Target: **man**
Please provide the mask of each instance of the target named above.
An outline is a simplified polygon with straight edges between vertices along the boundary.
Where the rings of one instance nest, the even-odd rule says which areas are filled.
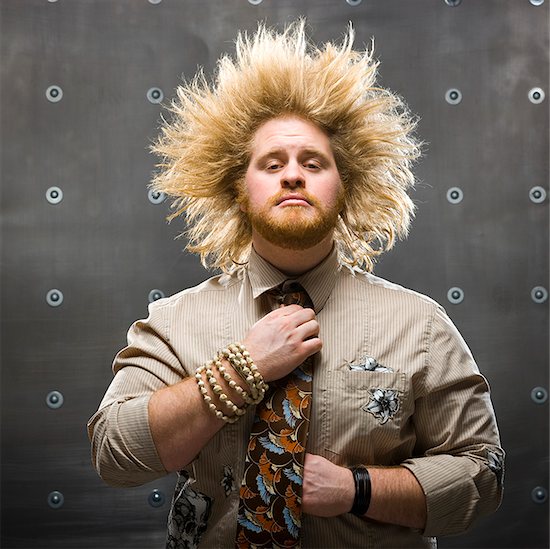
[[[414,208],[405,190],[414,182],[409,166],[419,153],[410,116],[397,97],[374,86],[376,67],[371,56],[352,50],[353,30],[340,46],[326,44],[322,50],[307,43],[302,21],[279,33],[260,27],[254,36],[237,38],[237,59],[221,58],[214,87],[200,75],[179,90],[174,114],[155,150],[165,158],[153,186],[175,197],[176,215],[187,214],[191,250],[200,253],[205,265],[221,268],[223,274],[150,306],[149,317],[131,326],[127,345],[114,360],[115,377],[89,427],[95,467],[108,484],[120,486],[139,485],[175,470],[179,474],[169,519],[167,547],[435,547],[435,536],[463,532],[478,517],[494,511],[500,503],[504,460],[486,381],[480,374],[468,348],[441,307],[428,298],[371,275],[375,257],[406,233]]]

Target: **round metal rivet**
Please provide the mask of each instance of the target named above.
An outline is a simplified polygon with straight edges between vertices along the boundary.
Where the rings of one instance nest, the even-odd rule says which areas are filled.
[[[548,392],[545,388],[541,387],[535,387],[531,392],[531,399],[537,404],[544,404],[548,399]]]
[[[542,203],[546,200],[547,194],[546,190],[543,187],[539,186],[534,186],[536,187],[531,188],[529,192],[529,197],[532,202],[537,203]]]
[[[538,287],[534,287],[531,291],[531,297],[534,302],[540,304],[545,302],[548,298],[548,293],[547,289],[541,286],[536,286]]]
[[[162,0],[148,0],[149,2],[150,3],[156,5],[156,4],[160,4]]]
[[[56,204],[60,203],[63,199],[63,191],[58,187],[50,187],[46,192],[46,197],[47,201],[51,204]]]
[[[45,93],[47,98],[50,102],[58,102],[62,99],[63,95],[63,91],[60,87],[56,85],[53,85],[48,87]]]
[[[458,287],[453,287],[448,290],[447,294],[447,298],[450,302],[454,304],[458,304],[462,302],[464,299],[464,293],[462,289]]]
[[[464,195],[463,196],[463,192],[460,188],[456,187],[451,187],[447,192],[447,200],[452,204],[456,204],[460,203],[463,199]]]
[[[58,391],[51,391],[46,398],[46,403],[49,408],[53,409],[57,409],[62,406],[64,402],[64,398],[62,394]]]
[[[530,101],[535,104],[539,104],[543,102],[545,98],[545,93],[541,88],[537,87],[534,88],[533,88],[528,92],[528,96]]]
[[[249,3],[253,5],[258,5],[264,0],[248,0]]]
[[[156,104],[161,103],[164,97],[162,90],[160,88],[152,87],[154,88],[150,88],[147,92],[147,98],[151,103]]]
[[[445,95],[445,99],[448,103],[452,105],[456,105],[460,103],[462,100],[462,93],[457,89],[448,89]]]
[[[444,0],[447,5],[451,7],[455,7],[459,5],[460,5],[462,0]]]
[[[151,303],[160,299],[164,298],[165,296],[164,292],[158,289],[154,289],[149,292],[148,299],[149,303]]]
[[[53,307],[57,307],[61,305],[63,302],[63,295],[61,291],[57,289],[53,289],[49,291],[48,292],[46,296],[46,300],[49,305]]]
[[[155,507],[159,507],[163,506],[165,502],[165,498],[164,493],[157,489],[155,489],[149,494],[148,498],[148,502],[150,506]]]
[[[546,489],[540,486],[537,486],[532,490],[531,494],[532,500],[536,503],[540,504],[545,503],[548,499],[548,493]]]
[[[165,199],[165,194],[161,192],[152,190],[148,190],[148,198],[150,202],[154,204],[158,204],[162,203]]]
[[[352,6],[356,6],[360,4],[363,1],[361,0],[346,0],[347,3]]]
[[[63,506],[64,502],[64,497],[62,493],[58,491],[52,491],[48,496],[47,502],[48,501],[49,506],[54,509],[58,509]]]
[[[537,6],[542,6],[540,5],[544,4],[544,0],[529,0],[532,5]]]

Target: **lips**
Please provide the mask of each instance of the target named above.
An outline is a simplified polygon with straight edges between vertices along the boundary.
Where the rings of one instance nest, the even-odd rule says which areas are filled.
[[[310,205],[310,201],[307,198],[300,194],[288,194],[281,197],[277,200],[277,205],[285,204],[290,205]]]

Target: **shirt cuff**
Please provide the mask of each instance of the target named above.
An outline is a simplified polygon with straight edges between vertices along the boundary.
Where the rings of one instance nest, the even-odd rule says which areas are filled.
[[[436,536],[457,534],[467,529],[476,514],[476,510],[480,495],[473,478],[475,473],[471,468],[479,472],[479,465],[466,457],[446,455],[431,456],[409,459],[400,464],[412,472],[420,484],[426,497],[427,513],[427,520],[423,536]]]
[[[149,427],[148,406],[151,394],[147,394],[126,401],[119,405],[117,416],[117,429],[123,439],[123,443],[127,450],[127,454],[140,470],[158,473],[154,477],[158,477],[160,473],[165,474],[167,473],[161,461],[155,446]]]

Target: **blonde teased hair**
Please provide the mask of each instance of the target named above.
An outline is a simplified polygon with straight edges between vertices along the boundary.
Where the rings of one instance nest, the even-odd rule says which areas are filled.
[[[346,196],[345,205],[334,234],[342,263],[372,271],[376,256],[393,247],[396,237],[406,237],[415,206],[405,191],[415,182],[410,167],[419,154],[419,145],[411,134],[415,124],[406,107],[396,95],[374,86],[378,63],[374,61],[372,51],[359,52],[352,49],[354,34],[351,24],[341,44],[327,43],[319,49],[306,38],[304,20],[298,20],[279,33],[260,24],[255,34],[240,33],[236,40],[236,58],[225,55],[219,59],[213,84],[209,85],[201,69],[191,82],[177,88],[177,98],[171,105],[173,120],[164,124],[161,135],[152,150],[163,157],[151,187],[174,198],[173,207],[175,211],[168,219],[184,214],[188,223],[188,250],[199,254],[204,266],[230,272],[248,260],[251,243],[251,225],[237,202],[238,190],[248,167],[254,133],[267,120],[286,115],[296,115],[316,124],[329,135]]]

